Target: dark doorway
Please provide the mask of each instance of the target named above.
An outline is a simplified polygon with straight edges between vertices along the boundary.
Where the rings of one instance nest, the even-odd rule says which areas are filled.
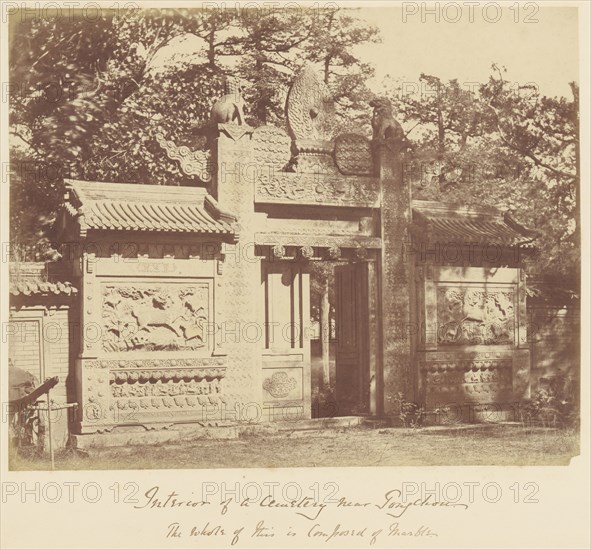
[[[375,309],[377,302],[375,279],[375,262],[363,261],[349,263],[342,261],[323,261],[311,268],[311,323],[312,327],[311,348],[312,417],[330,417],[375,414],[376,402],[377,320]]]

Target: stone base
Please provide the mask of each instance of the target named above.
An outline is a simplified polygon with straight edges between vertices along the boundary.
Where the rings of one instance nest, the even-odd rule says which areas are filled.
[[[176,425],[168,429],[154,430],[148,430],[138,427],[115,428],[112,432],[87,434],[73,434],[70,438],[70,443],[74,448],[84,450],[103,447],[114,447],[134,445],[145,445],[202,439],[224,440],[233,439],[243,436],[251,436],[290,431],[308,431],[328,429],[341,429],[357,427],[363,424],[363,417],[336,417],[302,420],[288,422],[284,421],[264,424],[239,424],[209,427],[197,425]]]
[[[70,440],[72,446],[77,449],[87,449],[103,447],[115,447],[133,445],[150,445],[192,439],[236,439],[239,435],[238,426],[218,426],[214,427],[192,426],[175,426],[174,428],[161,430],[146,430],[142,428],[135,430],[115,431],[106,433],[82,434],[72,434]]]

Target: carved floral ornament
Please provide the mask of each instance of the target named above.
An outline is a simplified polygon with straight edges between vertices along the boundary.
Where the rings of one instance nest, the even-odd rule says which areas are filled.
[[[308,260],[311,259],[314,255],[314,250],[312,246],[307,245],[305,246],[300,247],[300,254],[303,258]]]
[[[333,245],[328,248],[328,257],[333,260],[338,259],[341,257],[341,252],[342,254],[340,247],[336,246]]]
[[[286,250],[284,246],[279,244],[273,246],[272,251],[274,257],[280,259],[284,258],[286,254]]]
[[[287,372],[282,371],[274,373],[271,377],[264,380],[263,389],[269,393],[272,397],[279,398],[283,398],[288,396],[290,392],[294,390],[297,386],[297,380],[294,378],[289,376]]]

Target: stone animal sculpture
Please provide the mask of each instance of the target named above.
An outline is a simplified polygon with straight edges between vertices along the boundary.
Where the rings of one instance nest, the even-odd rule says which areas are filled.
[[[210,124],[231,124],[244,125],[244,101],[242,95],[242,86],[236,81],[232,81],[226,83],[226,89],[227,93],[217,100],[212,107],[210,114]]]
[[[404,139],[404,132],[400,124],[394,119],[393,112],[393,108],[390,100],[386,98],[378,98],[371,101],[369,104],[374,109],[372,119],[373,141],[398,141],[402,142]]]

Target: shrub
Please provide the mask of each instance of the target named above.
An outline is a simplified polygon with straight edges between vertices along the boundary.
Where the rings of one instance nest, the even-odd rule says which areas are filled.
[[[523,403],[521,409],[521,419],[528,424],[566,428],[577,428],[579,420],[579,410],[576,387],[571,378],[563,373],[555,376],[540,380],[545,385],[534,393],[531,399]]]
[[[399,391],[394,398],[394,402],[398,405],[399,413],[399,417],[404,427],[417,428],[421,427],[423,424],[425,416],[425,410],[424,406],[416,404],[417,403],[407,401],[403,393]]]

